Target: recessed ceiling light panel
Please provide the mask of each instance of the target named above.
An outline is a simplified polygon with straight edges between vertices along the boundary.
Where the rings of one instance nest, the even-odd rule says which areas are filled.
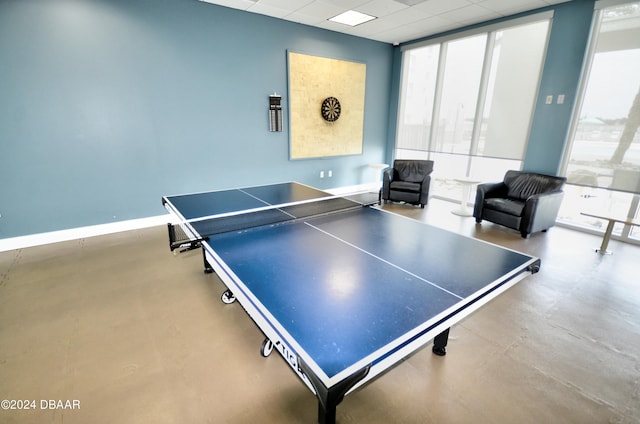
[[[356,26],[369,21],[376,19],[376,17],[362,13],[352,10],[350,10],[329,19],[329,21],[335,22],[351,26]]]

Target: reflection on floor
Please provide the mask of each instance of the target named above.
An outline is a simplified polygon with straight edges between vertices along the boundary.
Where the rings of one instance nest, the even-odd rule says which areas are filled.
[[[172,256],[167,247],[166,228],[160,227],[0,253],[0,399],[36,400],[36,410],[0,410],[0,423],[315,423],[318,402],[277,354],[264,359],[258,354],[263,336],[238,304],[224,305],[219,300],[224,288],[215,275],[203,275],[199,251]],[[370,384],[347,396],[338,408],[338,423],[640,423],[640,282],[638,278],[640,247],[611,241],[611,257],[593,253],[601,238],[558,227],[523,240],[517,232],[486,222],[478,227],[472,218],[463,218],[449,212],[457,205],[433,199],[425,209],[391,203],[383,208],[438,226],[541,257],[542,271],[520,283],[452,329],[447,356],[438,358],[425,348]],[[43,400],[80,400],[80,409],[41,409]]]

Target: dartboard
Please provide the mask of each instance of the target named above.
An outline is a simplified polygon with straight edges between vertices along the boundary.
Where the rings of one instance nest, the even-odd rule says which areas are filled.
[[[321,111],[322,116],[325,120],[329,122],[333,122],[337,120],[340,116],[341,112],[341,107],[340,103],[337,98],[333,97],[328,97],[322,102]]]

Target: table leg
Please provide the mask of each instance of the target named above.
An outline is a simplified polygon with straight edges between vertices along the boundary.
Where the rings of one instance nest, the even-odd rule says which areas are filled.
[[[206,253],[204,247],[202,247],[203,260],[204,264],[204,273],[207,274],[212,273],[214,272],[213,268],[209,263],[206,257]]]
[[[446,346],[448,342],[448,338],[450,329],[448,327],[447,329],[434,338],[434,345],[432,349],[433,353],[439,356],[443,356],[446,355]]]
[[[468,208],[467,203],[470,193],[472,184],[464,183],[462,185],[462,195],[460,207],[456,209],[451,212],[455,214],[461,216],[472,216],[472,211]]]
[[[336,410],[337,406],[343,399],[345,395],[350,389],[367,375],[370,369],[370,364],[330,388],[328,388],[324,385],[304,362],[301,358],[298,358],[298,366],[300,371],[308,378],[315,390],[318,401],[318,424],[335,424],[336,418]]]
[[[607,250],[609,242],[610,241],[615,224],[615,220],[608,220],[608,223],[600,248],[595,250],[600,254],[604,255],[609,254],[613,253]]]

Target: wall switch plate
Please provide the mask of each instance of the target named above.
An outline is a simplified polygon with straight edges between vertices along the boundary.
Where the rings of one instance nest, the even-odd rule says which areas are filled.
[[[553,95],[548,95],[546,98],[546,104],[552,104],[553,102]]]

